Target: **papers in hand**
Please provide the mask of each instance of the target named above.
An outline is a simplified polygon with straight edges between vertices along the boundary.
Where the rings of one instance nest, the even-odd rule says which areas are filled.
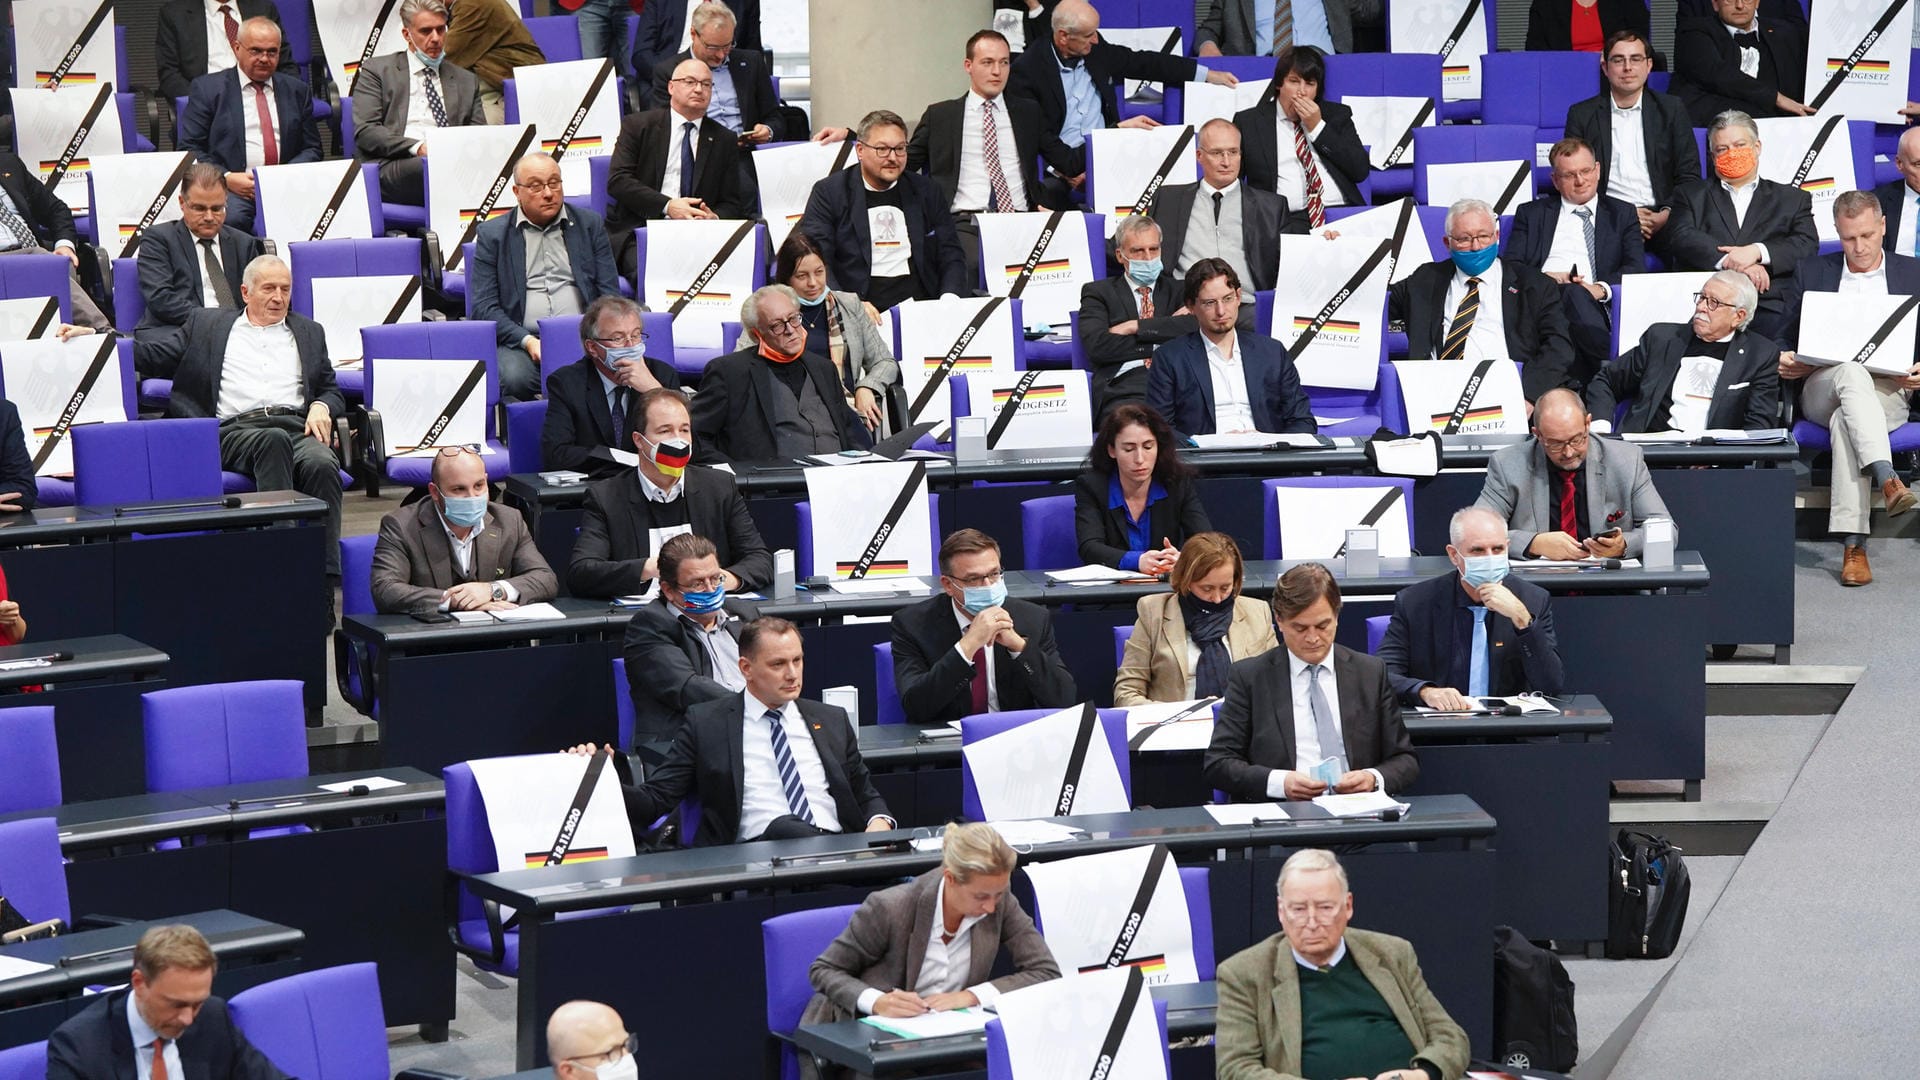
[[[357,786],[363,787],[369,791],[404,786],[404,782],[384,777],[376,776],[319,785],[321,790],[338,793],[345,793]]]
[[[1786,428],[1767,428],[1753,430],[1729,429],[1705,429],[1691,432],[1679,431],[1624,433],[1620,436],[1624,441],[1639,444],[1685,444],[1708,439],[1720,444],[1762,444],[1784,442],[1789,436]]]
[[[871,1015],[860,1018],[863,1022],[903,1038],[912,1039],[938,1038],[981,1032],[994,1015],[985,1009],[963,1008],[954,1010],[930,1012],[917,1016],[900,1018]]]
[[[1395,810],[1404,815],[1410,808],[1410,804],[1400,802],[1381,792],[1372,791],[1360,793],[1325,795],[1314,798],[1313,803],[1338,818],[1372,815],[1379,815],[1389,810]]]

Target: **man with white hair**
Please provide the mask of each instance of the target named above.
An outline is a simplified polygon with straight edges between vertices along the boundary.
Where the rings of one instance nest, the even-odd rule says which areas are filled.
[[[378,161],[382,199],[418,205],[425,200],[425,162],[435,131],[452,126],[480,126],[487,123],[481,96],[482,84],[471,71],[445,60],[446,37],[453,13],[445,0],[402,0],[399,9],[405,51],[378,56],[361,65],[353,81],[355,161]]]
[[[1512,359],[1523,362],[1522,387],[1528,403],[1554,387],[1570,385],[1575,359],[1558,285],[1538,270],[1513,259],[1500,257],[1499,221],[1489,204],[1469,197],[1450,206],[1443,226],[1449,259],[1424,265],[1389,289],[1388,318],[1405,321],[1410,358],[1454,360]]]
[[[1390,935],[1350,928],[1354,904],[1345,872],[1332,852],[1311,848],[1298,851],[1285,862],[1278,878],[1278,914],[1282,931],[1223,961],[1217,971],[1216,1063],[1219,1080],[1266,1080],[1275,1076],[1370,1077],[1379,1080],[1459,1080],[1469,1063],[1469,1040],[1426,985],[1411,942]]]
[[[702,63],[713,83],[708,115],[736,136],[743,150],[768,142],[784,131],[779,119],[779,104],[758,35],[758,10],[754,0],[747,0],[750,14],[744,17],[728,4],[712,0],[698,4],[685,0],[685,29],[678,39],[685,46],[664,56],[648,53],[648,27],[641,26],[633,54],[636,79],[651,79],[651,95],[641,95],[654,108],[665,108],[670,102],[670,80],[679,77],[680,65],[689,59]],[[645,23],[656,7],[672,7],[672,0],[656,0],[641,17]]]
[[[1753,283],[1740,271],[1724,270],[1715,273],[1694,296],[1694,314],[1688,323],[1654,323],[1635,346],[1599,371],[1586,388],[1585,398],[1593,432],[1611,433],[1617,405],[1627,401],[1628,409],[1618,428],[1621,432],[1702,431],[1709,429],[1760,430],[1779,425],[1778,345],[1750,328],[1759,299]]]
[[[755,291],[742,305],[742,329],[757,345],[714,359],[706,368],[692,406],[695,451],[701,463],[803,459],[814,454],[872,447],[870,432],[862,419],[848,404],[830,359],[805,351],[806,334],[799,315],[799,295],[788,285],[774,284]]]
[[[1470,698],[1532,692],[1555,695],[1565,686],[1548,594],[1537,585],[1509,576],[1509,540],[1506,522],[1492,510],[1477,506],[1460,509],[1451,518],[1447,554],[1454,570],[1398,592],[1378,657],[1386,664],[1391,682],[1403,706],[1455,710],[1479,708]]]

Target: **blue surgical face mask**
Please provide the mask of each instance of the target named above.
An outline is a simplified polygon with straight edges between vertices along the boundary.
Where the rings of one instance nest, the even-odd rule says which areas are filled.
[[[810,299],[796,290],[796,295],[801,305],[805,307],[816,307],[824,303],[828,294],[828,290],[822,289],[818,296]]]
[[[1498,256],[1499,246],[1497,241],[1477,251],[1451,251],[1451,258],[1456,267],[1469,276],[1479,276],[1485,273]]]
[[[439,57],[432,57],[425,54],[416,49],[410,49],[411,55],[427,68],[438,74],[445,54]]]
[[[442,496],[442,512],[448,522],[456,527],[469,528],[479,525],[484,518],[488,502],[486,494],[475,496]]]
[[[695,615],[712,613],[721,610],[725,597],[725,588],[723,584],[708,590],[683,592],[683,608],[687,613]]]
[[[621,362],[642,362],[644,358],[644,349],[641,345],[617,347],[603,347],[606,366],[612,367]]]
[[[1505,553],[1491,555],[1471,555],[1463,556],[1462,579],[1470,586],[1477,589],[1483,586],[1500,582],[1506,577],[1509,571],[1509,558]]]
[[[1007,590],[1004,580],[997,580],[990,584],[978,586],[968,586],[963,589],[963,605],[972,613],[977,614],[990,608],[1003,605],[1007,597]]]
[[[1156,258],[1151,260],[1128,260],[1128,278],[1140,286],[1152,288],[1163,270],[1162,259]]]

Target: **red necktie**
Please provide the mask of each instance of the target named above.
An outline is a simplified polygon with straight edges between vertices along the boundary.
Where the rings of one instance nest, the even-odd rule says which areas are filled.
[[[1575,482],[1575,474],[1571,471],[1556,471],[1560,487],[1558,503],[1560,530],[1569,536],[1577,538],[1579,534]]]
[[[218,8],[224,20],[224,29],[230,46],[237,49],[239,25],[235,18],[230,4],[222,2]]]
[[[983,648],[975,654],[973,662],[974,674],[971,684],[971,702],[973,714],[982,714],[989,711],[988,694],[988,681],[989,677],[986,656],[986,649]]]
[[[1317,229],[1325,224],[1324,206],[1321,181],[1316,168],[1302,124],[1293,120],[1294,145],[1296,156],[1302,166],[1308,207],[1311,225]]]
[[[153,1054],[150,1070],[150,1080],[168,1080],[168,1071],[164,1057],[164,1049],[168,1040],[162,1039],[155,1039],[152,1044]]]
[[[1136,289],[1139,299],[1140,318],[1150,319],[1155,317],[1151,291],[1147,286],[1140,286]]]
[[[259,126],[261,134],[263,153],[263,165],[278,165],[277,142],[266,98],[265,83],[254,81],[251,85],[254,92]]]

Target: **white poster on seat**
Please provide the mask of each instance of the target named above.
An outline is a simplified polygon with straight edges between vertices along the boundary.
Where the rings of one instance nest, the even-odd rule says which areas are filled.
[[[1396,243],[1390,255],[1393,267],[1388,284],[1396,283],[1410,276],[1421,265],[1446,258],[1446,252],[1434,248],[1421,225],[1412,198],[1408,197],[1329,222],[1319,233],[1335,232],[1341,237],[1389,238]]]
[[[1102,40],[1139,51],[1177,56],[1184,55],[1183,38],[1180,28],[1171,26],[1129,27],[1114,27],[1102,26],[1099,32]],[[1146,100],[1142,92],[1164,93],[1164,84],[1126,78],[1123,93],[1126,98]]]
[[[93,160],[105,155],[118,154],[123,150],[121,127],[110,81],[97,84],[75,85],[63,90],[24,88],[11,91],[15,123],[15,143],[18,155],[43,183],[47,183],[76,215],[90,211],[86,178]],[[83,136],[70,158],[67,153],[77,134]]]
[[[113,0],[12,0],[12,13],[16,87],[93,88],[116,80],[117,54]],[[76,43],[81,45],[78,55],[67,61]]]
[[[1818,366],[1860,362],[1874,375],[1905,376],[1914,363],[1916,313],[1907,296],[1809,291],[1803,295],[1797,359]]]
[[[987,417],[988,450],[1084,450],[1091,436],[1092,422],[1088,376],[1084,370],[1044,371],[1035,370],[1006,376],[969,377],[970,415]],[[1003,423],[1002,414],[1010,407],[1014,410]]]
[[[1138,968],[1149,986],[1198,982],[1187,900],[1178,869],[1163,844],[1030,864],[1025,868],[1034,888],[1036,913],[1044,925],[1044,936],[1064,976],[1083,975],[1113,969]]]
[[[1237,113],[1253,108],[1267,95],[1272,83],[1271,78],[1240,80],[1236,86],[1229,87],[1205,82],[1189,82],[1184,85],[1183,122],[1198,128],[1211,119],[1223,119],[1231,122]]]
[[[753,292],[758,251],[752,222],[721,220],[659,220],[648,223],[641,292],[653,310],[673,311],[685,296],[687,301],[673,316],[675,347],[732,349],[733,341],[722,341],[721,322],[740,320],[742,302]],[[745,227],[745,232],[715,272],[694,292],[693,288],[722,249]]]
[[[324,161],[256,167],[254,171],[260,219],[267,235],[278,243],[283,253],[291,243],[323,239],[363,239],[373,237],[369,198],[361,163],[350,161]]]
[[[1024,322],[1030,326],[1043,322],[1056,327],[1069,324],[1079,309],[1081,284],[1093,279],[1093,253],[1089,247],[1085,213],[1066,212],[1049,234],[1037,258],[1032,258],[1053,214],[1044,212],[978,214],[977,218],[988,295],[1007,296],[1025,278],[1020,295]]]
[[[429,225],[439,237],[446,271],[464,271],[462,246],[473,240],[480,223],[511,212],[516,206],[510,187],[513,163],[530,150],[535,139],[532,124],[513,126],[450,127],[436,131],[426,171]]]
[[[1408,558],[1412,551],[1403,491],[1398,486],[1383,483],[1377,486],[1337,487],[1280,486],[1275,489],[1275,510],[1282,540],[1282,557],[1289,560],[1333,558],[1344,549],[1348,529],[1373,528],[1379,533],[1379,556],[1386,558]]]
[[[973,778],[983,814],[987,821],[1126,812],[1130,807],[1114,755],[1097,714],[1091,705],[1077,705],[963,746],[962,751]],[[1075,769],[1074,747],[1085,744],[1083,756]],[[1079,736],[1088,723],[1092,730],[1084,741]]]
[[[1151,995],[1145,991],[1144,981],[1128,969],[1115,969],[1072,979],[1051,980],[1002,994],[996,1006],[1006,1041],[1011,1074],[1018,1077],[1099,1078],[1103,1080],[1167,1080],[1165,1048]],[[1121,1033],[1110,1051],[1106,1044],[1112,1031]],[[1131,981],[1140,983],[1130,996],[1127,991]]]
[[[382,414],[383,451],[389,457],[430,457],[440,448],[455,445],[485,447],[486,361],[381,357],[370,362],[369,380],[372,392],[368,407]]]
[[[609,762],[605,762],[577,820],[572,819],[573,802],[584,781],[590,759],[563,753],[554,753],[472,760],[468,762],[483,804],[500,872],[545,867],[562,835],[570,839],[559,865],[631,857],[637,853],[617,775]]]
[[[1645,330],[1655,323],[1668,322],[1686,324],[1691,320],[1694,308],[1693,293],[1698,292],[1715,271],[1673,271],[1660,273],[1625,273],[1617,287],[1617,353],[1623,353],[1637,344]]]
[[[1756,119],[1761,141],[1760,171],[1762,178],[1798,187],[1810,194],[1814,222],[1821,242],[1839,239],[1831,208],[1840,194],[1858,187],[1848,123],[1837,109],[1829,108],[1817,116]],[[1819,150],[1810,163],[1805,159],[1817,143]],[[1905,81],[1901,81],[1901,92],[1904,96]]]
[[[1086,148],[1088,164],[1088,205],[1094,212],[1106,214],[1106,235],[1111,238],[1120,220],[1132,214],[1151,181],[1167,166],[1161,186],[1192,183],[1199,179],[1194,127],[1183,125],[1166,125],[1151,129],[1104,128],[1089,133]]]
[[[87,335],[63,341],[51,338],[0,342],[0,385],[18,410],[35,476],[70,476],[73,470],[70,428],[77,425],[128,420],[121,369],[113,335]]]
[[[1908,0],[1815,0],[1808,24],[1804,102],[1814,107],[1821,117],[1833,112],[1886,124],[1904,124],[1907,120],[1898,111],[1906,105],[1911,57],[1910,44],[1914,21],[1914,5]]]
[[[58,299],[51,297],[17,297],[0,300],[0,342],[28,341],[53,336],[61,324]]]
[[[1393,361],[1408,415],[1409,432],[1416,435],[1428,431],[1445,434],[1527,433],[1528,425],[1524,395],[1515,363],[1502,359],[1487,361],[1461,360]],[[1452,422],[1463,397],[1468,397],[1457,425]],[[1479,370],[1481,362],[1489,364],[1483,373]]]
[[[167,152],[104,155],[92,161],[95,227],[102,246],[113,259],[135,256],[142,232],[153,225],[182,218],[178,196],[185,169],[191,162],[191,153],[183,151],[175,153]]]
[[[1369,148],[1370,165],[1375,169],[1412,165],[1416,162],[1413,132],[1422,127],[1432,127],[1438,124],[1438,106],[1430,97],[1348,95],[1340,100],[1352,109],[1354,125],[1362,143]]]
[[[515,89],[520,120],[535,125],[539,151],[551,154],[561,151],[560,165],[565,193],[584,196],[592,191],[590,159],[611,155],[620,129],[619,84],[608,59],[586,59],[514,68]]]
[[[1442,163],[1427,165],[1427,206],[1448,207],[1461,199],[1470,198],[1482,200],[1492,206],[1497,216],[1512,214],[1518,206],[1534,198],[1534,162],[1519,160]]]
[[[1443,96],[1448,101],[1481,99],[1481,60],[1488,48],[1487,11],[1481,0],[1396,0],[1388,6],[1388,36],[1391,52],[1437,54],[1442,56]]]
[[[835,172],[857,164],[853,151],[854,143],[851,138],[841,143],[822,145],[808,141],[755,149],[751,157],[759,182],[760,211],[767,224],[770,248],[777,252],[803,215],[810,195],[816,183]]]
[[[891,462],[810,467],[804,471],[810,505],[814,565],[801,572],[837,581],[854,580],[910,579],[934,574],[933,541],[924,462]]]
[[[312,4],[313,28],[317,34],[334,82],[343,98],[351,96],[355,75],[363,62],[383,54],[406,51],[407,47],[402,37],[399,4],[380,0],[326,0]]]
[[[1317,235],[1280,235],[1280,267],[1274,295],[1272,336],[1288,350],[1303,385],[1371,390],[1377,381],[1382,342],[1391,239],[1341,235],[1337,240]]]
[[[419,275],[369,275],[354,277],[316,277],[311,279],[312,301],[311,318],[320,323],[325,333],[329,360],[336,369],[358,367],[363,355],[361,331],[364,327],[421,321],[421,279]]]
[[[909,423],[937,422],[936,437],[953,418],[946,377],[955,374],[1004,378],[1014,374],[1015,337],[1021,330],[1013,322],[1011,305],[1003,298],[956,298],[926,301],[907,301],[894,308],[899,327],[902,380],[909,406]]]

